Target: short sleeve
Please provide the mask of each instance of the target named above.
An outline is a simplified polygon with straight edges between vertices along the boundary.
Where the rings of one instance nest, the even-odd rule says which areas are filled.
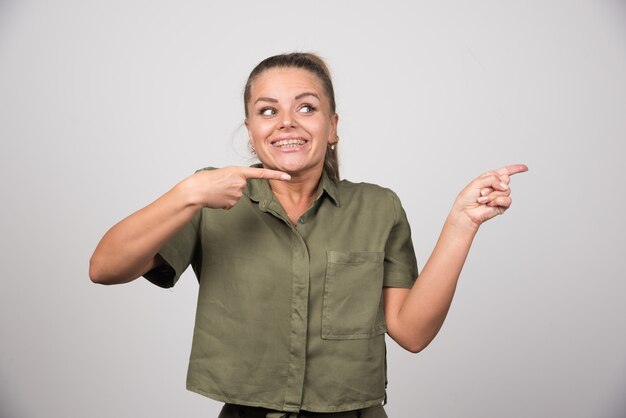
[[[418,274],[418,270],[413,243],[412,243],[410,226],[407,219],[405,211],[402,207],[399,199],[395,193],[389,191],[393,205],[395,214],[395,221],[385,245],[384,272],[384,279],[383,286],[388,287],[411,288],[416,279]]]
[[[166,288],[173,287],[180,277],[190,264],[192,265],[196,275],[200,274],[201,265],[199,231],[201,219],[201,210],[160,249],[158,253],[166,263],[147,272],[144,277],[155,285]]]

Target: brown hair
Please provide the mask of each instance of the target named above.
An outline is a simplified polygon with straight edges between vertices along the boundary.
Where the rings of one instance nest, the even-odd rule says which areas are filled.
[[[312,53],[290,53],[272,56],[261,61],[251,72],[246,83],[244,91],[244,108],[246,119],[248,116],[248,103],[250,99],[251,89],[252,84],[259,75],[265,71],[274,68],[295,68],[307,70],[318,77],[329,100],[329,105],[331,114],[336,113],[336,106],[333,86],[329,70],[323,59],[317,55]],[[337,143],[333,148],[327,147],[324,163],[324,169],[329,177],[334,181],[339,181],[339,166],[337,148]]]

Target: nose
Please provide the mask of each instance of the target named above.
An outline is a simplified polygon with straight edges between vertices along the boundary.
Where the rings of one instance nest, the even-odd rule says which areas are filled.
[[[292,128],[297,126],[297,123],[295,119],[292,115],[288,113],[284,113],[283,116],[282,120],[280,124],[279,128]]]

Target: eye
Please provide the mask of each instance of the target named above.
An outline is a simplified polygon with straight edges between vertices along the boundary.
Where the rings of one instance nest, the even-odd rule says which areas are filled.
[[[306,104],[304,105],[303,105],[297,110],[301,113],[313,113],[316,109],[315,107],[311,105]]]
[[[276,109],[275,109],[271,107],[265,107],[261,109],[260,108],[259,114],[262,116],[272,116],[276,114]]]

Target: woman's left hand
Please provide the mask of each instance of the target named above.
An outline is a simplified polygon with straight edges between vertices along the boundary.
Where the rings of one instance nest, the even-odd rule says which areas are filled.
[[[502,214],[510,207],[512,200],[510,196],[511,190],[509,184],[511,175],[527,171],[528,167],[522,164],[515,164],[506,166],[496,170],[490,171],[481,175],[473,181],[461,191],[454,204],[450,215],[457,217],[461,221],[469,221],[471,226],[477,228],[484,222],[498,215]]]
[[[511,204],[509,181],[512,174],[528,171],[527,165],[515,164],[485,173],[474,180],[460,192],[445,223],[435,248],[424,267],[418,279],[410,290],[406,289],[386,287],[384,291],[384,306],[386,323],[389,335],[404,348],[412,352],[418,352],[427,346],[438,333],[449,310],[461,271],[469,251],[475,233],[483,222],[501,214],[509,208]]]

